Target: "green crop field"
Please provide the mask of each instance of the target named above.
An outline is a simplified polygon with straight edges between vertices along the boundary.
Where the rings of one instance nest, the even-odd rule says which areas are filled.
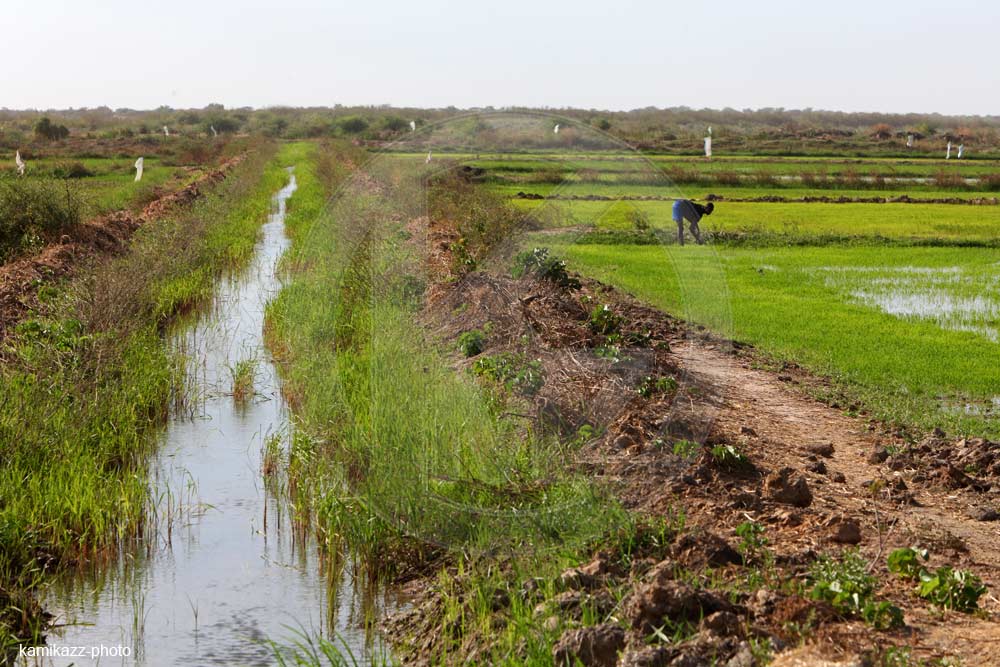
[[[995,251],[983,249],[836,247],[754,249],[750,248],[605,245],[557,245],[552,248],[569,259],[572,268],[619,287],[656,306],[755,345],[781,359],[794,360],[854,387],[860,397],[885,417],[925,426],[945,424],[971,432],[1000,433],[995,401],[1000,395],[1000,343],[1000,284],[997,280],[1000,262]]]
[[[738,157],[713,160],[655,156],[650,161],[617,155],[544,153],[536,155],[456,155],[458,161],[484,168],[483,185],[506,198],[544,229],[525,240],[525,245],[545,245],[569,261],[570,268],[626,290],[646,302],[732,338],[753,344],[775,359],[795,361],[834,381],[835,386],[885,419],[920,428],[939,426],[970,434],[1000,435],[1000,282],[1000,260],[994,248],[1000,241],[1000,206],[932,203],[717,202],[715,213],[700,223],[714,245],[678,247],[673,241],[672,199],[710,192],[728,198],[784,197],[897,197],[956,199],[993,198],[987,181],[944,187],[935,181],[886,181],[879,190],[847,179],[810,187],[799,181],[744,179],[741,183],[674,184],[669,169],[681,167],[707,179],[727,171],[791,176],[810,171],[842,176],[851,172],[917,179],[932,176],[944,169],[963,178],[987,177],[998,168],[993,162],[880,159],[787,159]],[[658,245],[632,245],[629,240],[636,232],[660,240]],[[518,198],[521,191],[552,199]],[[602,236],[580,234],[591,230],[608,232]]]

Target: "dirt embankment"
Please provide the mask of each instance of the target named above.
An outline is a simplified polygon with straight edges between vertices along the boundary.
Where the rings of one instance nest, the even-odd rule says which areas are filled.
[[[224,179],[231,170],[243,160],[245,156],[241,155],[227,160],[218,167],[204,173],[193,182],[178,190],[162,194],[145,206],[142,212],[118,211],[81,223],[34,255],[17,259],[0,266],[0,341],[4,338],[23,317],[38,306],[38,288],[45,284],[69,275],[86,260],[102,255],[119,252],[138,228],[175,210],[189,205],[203,193],[204,189]]]
[[[537,624],[565,628],[552,656],[558,664],[613,665],[754,665],[753,648],[768,642],[780,665],[863,665],[893,646],[908,647],[914,659],[960,658],[964,667],[995,665],[994,647],[1000,639],[997,598],[1000,534],[997,506],[1000,489],[1000,444],[982,440],[951,441],[938,432],[915,444],[880,423],[813,399],[805,389],[824,382],[795,367],[762,371],[761,356],[750,348],[721,341],[596,282],[588,282],[579,290],[568,290],[535,278],[514,279],[479,271],[431,288],[424,322],[448,341],[471,329],[489,330],[484,354],[510,352],[540,360],[546,382],[533,399],[532,422],[569,436],[588,423],[599,435],[581,449],[576,466],[611,486],[628,508],[651,515],[685,515],[686,527],[670,546],[636,557],[627,568],[612,554],[596,551],[590,563],[562,574],[556,599],[544,599],[536,585],[509,592],[535,605]],[[809,596],[808,571],[820,554],[835,553],[856,547],[879,582],[873,597],[896,605],[904,612],[905,626],[883,631]],[[914,584],[886,571],[886,556],[894,549],[914,545],[931,550],[931,565],[970,569],[989,587],[975,614],[938,611],[914,594]],[[456,628],[441,627],[440,599],[428,580],[411,611],[388,620],[391,636],[409,636],[397,648],[406,663],[424,664],[448,645],[455,657]],[[589,324],[594,306],[606,305],[621,318],[614,347]],[[432,227],[422,235],[436,271],[442,271],[450,233]],[[767,546],[749,555],[735,529],[749,522],[763,529]],[[491,645],[491,636],[458,637],[458,654],[473,662]],[[649,640],[665,627],[691,629],[679,642]],[[503,626],[508,601],[497,598],[497,627]],[[598,610],[599,624],[583,624],[584,609]],[[700,573],[697,586],[681,573]],[[744,458],[727,457],[730,449]]]

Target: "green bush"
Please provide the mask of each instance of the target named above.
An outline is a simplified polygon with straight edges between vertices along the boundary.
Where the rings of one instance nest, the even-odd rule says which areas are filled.
[[[85,178],[93,176],[95,174],[82,163],[76,160],[76,162],[62,163],[53,168],[53,176],[66,179]]]
[[[471,357],[480,354],[485,348],[486,334],[482,331],[477,329],[464,332],[458,338],[458,342],[459,348],[466,357]]]
[[[613,312],[607,304],[596,306],[591,313],[588,324],[590,328],[594,333],[604,335],[612,335],[617,333],[623,323],[624,318]]]
[[[986,592],[986,588],[977,576],[967,570],[957,570],[946,566],[930,571],[921,564],[930,558],[927,550],[912,548],[903,548],[892,551],[887,560],[888,569],[903,578],[919,581],[917,591],[918,596],[941,608],[967,612],[975,610],[978,606],[978,599]]]
[[[82,204],[78,196],[68,184],[30,179],[18,179],[0,182],[0,259],[5,259],[16,252],[30,245],[36,237],[46,234],[57,234],[78,223],[81,217]]]
[[[565,289],[579,289],[582,284],[568,273],[565,261],[554,257],[549,256],[549,249],[543,247],[519,253],[516,257],[513,272],[514,278],[519,278],[525,275],[532,274],[539,278],[552,282]]]
[[[480,358],[473,366],[473,372],[477,375],[503,385],[509,390],[518,392],[524,395],[531,396],[538,392],[544,383],[544,377],[540,361],[535,360],[527,361],[523,355],[508,352]]]
[[[812,585],[811,593],[812,599],[822,600],[828,603],[843,615],[860,617],[878,629],[886,629],[903,626],[902,610],[890,603],[871,599],[877,581],[867,570],[867,562],[855,551],[847,551],[839,561],[829,556],[822,556],[813,564],[809,574],[809,580]]]
[[[677,381],[671,376],[664,376],[656,377],[651,375],[647,375],[642,379],[636,393],[645,398],[649,398],[656,394],[668,394],[674,392],[678,386]]]

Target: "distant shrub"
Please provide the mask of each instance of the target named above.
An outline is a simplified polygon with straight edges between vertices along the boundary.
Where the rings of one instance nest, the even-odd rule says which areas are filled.
[[[35,123],[33,130],[36,136],[41,139],[50,140],[56,140],[65,138],[69,136],[69,131],[67,127],[63,125],[54,124],[48,117],[43,117]]]
[[[951,172],[946,172],[942,170],[937,172],[933,177],[934,183],[937,187],[944,189],[957,189],[964,188],[966,184],[965,180],[959,173]]]
[[[985,174],[980,177],[980,187],[985,190],[992,191],[996,191],[1000,190],[1000,174],[994,174]]]
[[[641,232],[645,232],[649,230],[651,225],[650,224],[649,215],[643,211],[636,209],[629,212],[629,218],[635,230]]]
[[[62,163],[53,168],[53,175],[58,178],[85,178],[93,176],[95,174],[90,170],[81,162],[75,161],[76,162]]]
[[[0,182],[0,259],[4,259],[30,244],[33,237],[58,233],[80,222],[82,205],[77,193],[66,184],[50,181],[18,179]]]
[[[369,126],[368,121],[361,117],[357,116],[349,116],[340,120],[338,124],[342,131],[349,134],[358,134],[367,130]]]

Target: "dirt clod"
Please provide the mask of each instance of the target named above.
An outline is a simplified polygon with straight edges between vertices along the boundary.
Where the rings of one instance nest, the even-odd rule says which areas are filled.
[[[620,626],[609,623],[566,631],[552,650],[557,665],[574,665],[578,661],[584,665],[596,667],[611,667],[618,662],[618,653],[625,645],[625,632]]]
[[[793,468],[785,467],[778,471],[770,474],[765,478],[763,490],[765,497],[774,502],[792,505],[798,507],[807,507],[812,503],[813,497],[808,484],[804,476]]]

